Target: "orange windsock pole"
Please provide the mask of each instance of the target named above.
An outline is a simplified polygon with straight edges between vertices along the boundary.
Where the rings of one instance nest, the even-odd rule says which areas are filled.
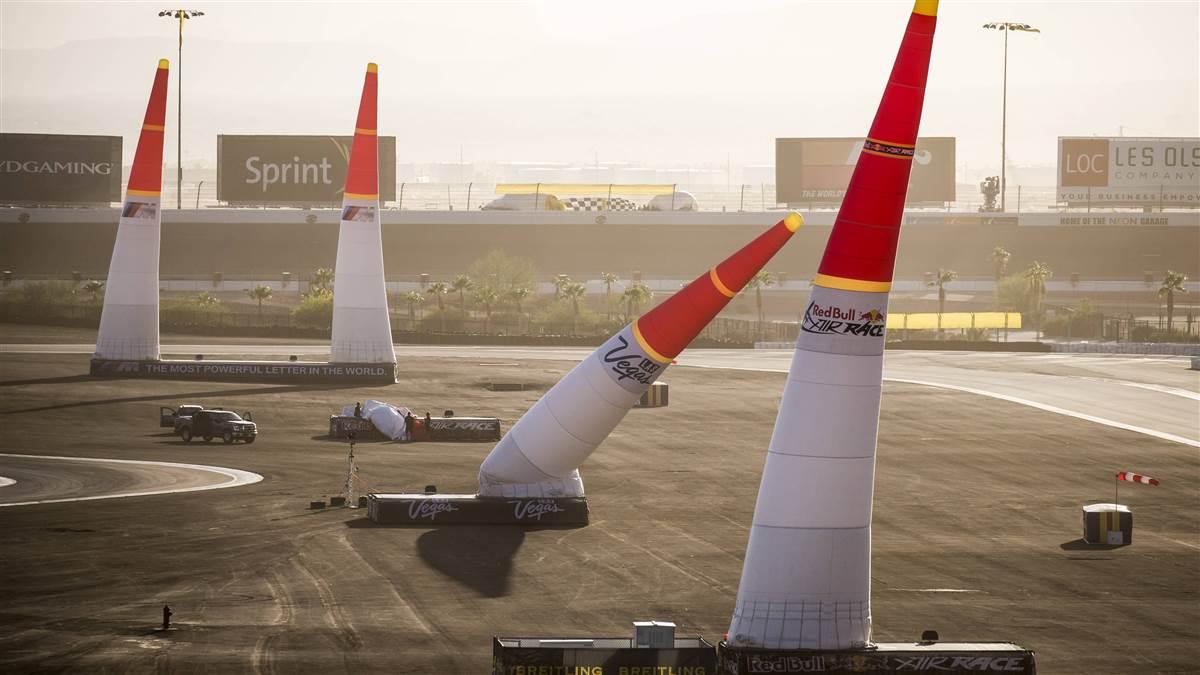
[[[577,468],[612,431],[628,411],[680,353],[794,234],[803,221],[799,214],[791,213],[757,238],[617,333],[558,382],[513,426],[483,462],[480,472],[480,495],[512,497],[583,497],[585,492]]]
[[[156,360],[160,358],[158,277],[159,273],[162,167],[169,63],[164,59],[158,62],[138,142],[122,209],[105,289],[105,296],[94,357],[100,360]]]
[[[379,202],[377,132],[378,66],[370,62],[366,71],[349,159],[340,224],[334,283],[334,304],[331,345],[332,361],[336,363],[361,364],[394,364],[396,360],[392,340],[386,293]]]
[[[377,108],[378,66],[372,63],[367,66],[354,134],[345,186],[345,198],[378,201]]]
[[[937,11],[937,0],[916,0],[890,76],[815,277],[765,463],[727,644],[731,649],[844,649],[867,646],[871,641],[870,562],[872,498],[888,302],[907,187],[919,127]]]
[[[919,0],[913,11],[876,115],[852,176],[818,271],[814,284],[825,287],[853,291],[886,292],[890,290],[904,205],[921,115],[936,18],[937,0]]]
[[[664,362],[668,362],[680,353],[754,276],[793,235],[803,222],[799,214],[791,213],[768,230],[653,309],[633,322],[633,332],[639,343],[653,356]]]
[[[167,84],[169,67],[167,59],[161,59],[158,64],[136,150],[127,189],[127,195],[152,196],[159,196],[161,192],[162,178],[163,150],[165,127]]]

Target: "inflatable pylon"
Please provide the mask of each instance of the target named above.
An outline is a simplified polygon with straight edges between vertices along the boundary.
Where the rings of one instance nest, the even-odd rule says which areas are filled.
[[[829,239],[804,317],[764,468],[727,645],[776,649],[845,649],[867,646],[871,640],[870,583],[870,527],[887,309],[899,231],[922,107],[937,12],[937,0],[917,0],[886,88]]]
[[[335,270],[331,350],[333,363],[359,364],[396,362],[392,340],[385,285],[379,201],[377,139],[377,102],[378,66],[371,62],[367,68],[349,160],[340,225]]]
[[[150,361],[160,359],[159,314],[159,267],[163,149],[169,64],[164,58],[158,64],[138,142],[121,212],[108,275],[94,359]]]
[[[791,213],[753,241],[607,340],[603,345],[574,368],[519,419],[485,459],[479,473],[479,496],[513,497],[583,497],[585,492],[577,470],[675,358],[765,265],[804,222],[799,214]]]

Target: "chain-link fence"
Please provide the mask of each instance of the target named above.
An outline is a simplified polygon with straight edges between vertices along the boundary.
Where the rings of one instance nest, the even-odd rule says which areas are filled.
[[[497,191],[498,184],[484,182],[462,183],[399,182],[396,189],[396,200],[383,203],[384,208],[411,211],[472,211],[484,208],[504,195]],[[705,212],[758,212],[790,208],[776,200],[776,185],[767,183],[723,185],[699,184],[678,184],[673,186],[677,195],[687,194],[691,198],[679,197],[674,205],[675,210],[693,210]],[[1069,205],[1058,202],[1057,187],[1041,185],[1009,185],[1007,195],[1007,213],[1114,211],[1113,205],[1087,200]],[[598,199],[576,199],[565,205],[570,210],[625,210],[631,202],[635,208],[647,208],[651,199],[643,195],[623,194],[618,184],[611,192],[594,185],[589,195],[601,194]],[[184,209],[228,207],[218,200],[215,177],[184,180],[182,205]],[[981,193],[959,189],[957,201],[938,204],[910,204],[909,209],[954,212],[984,212],[985,201]],[[174,209],[178,203],[175,181],[164,181],[162,202],[167,209]],[[793,203],[790,207],[808,211],[837,210],[838,203],[815,202]],[[560,191],[556,185],[547,183],[539,193],[565,200],[578,197],[569,191]],[[1151,198],[1144,207],[1153,209],[1170,208],[1170,204],[1154,204]],[[339,208],[339,204],[319,205],[320,208]]]

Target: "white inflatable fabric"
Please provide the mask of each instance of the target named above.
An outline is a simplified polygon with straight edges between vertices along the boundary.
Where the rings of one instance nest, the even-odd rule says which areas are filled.
[[[383,434],[393,440],[402,441],[409,440],[405,425],[405,417],[412,412],[406,407],[393,405],[375,400],[367,400],[362,406],[361,417],[367,419]],[[341,412],[343,416],[353,416],[355,405],[344,406]]]
[[[332,363],[395,363],[395,356],[392,340],[385,287],[380,218],[376,202],[346,199],[343,212],[356,220],[341,220],[335,270],[332,345]]]
[[[870,635],[870,533],[875,455],[881,394],[885,315],[889,294],[844,291],[815,286],[805,316],[766,459],[729,636],[732,644],[776,648],[840,648],[869,642]],[[860,335],[828,332],[836,322],[822,317],[831,310],[862,327]],[[759,636],[772,636],[766,644]]]
[[[571,371],[536,403],[509,431],[485,459],[479,472],[479,495],[484,496],[529,497],[583,497],[585,492],[577,468],[602,443],[649,387],[670,363],[649,354],[634,336],[631,324],[612,337]]]
[[[131,214],[120,218],[107,280],[95,354],[96,358],[118,360],[158,360],[160,355],[159,310],[160,197],[155,196],[126,197],[122,212]]]

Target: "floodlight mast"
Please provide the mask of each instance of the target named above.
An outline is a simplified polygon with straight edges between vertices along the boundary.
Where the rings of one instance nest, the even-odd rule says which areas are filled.
[[[1016,22],[992,22],[983,25],[984,29],[998,30],[1004,32],[1004,48],[1002,86],[1002,140],[1001,145],[1002,155],[1000,181],[1000,211],[1005,212],[1006,180],[1006,122],[1007,70],[1008,33],[1012,31],[1033,32],[1040,33],[1040,29],[1035,28],[1026,23]]]
[[[183,27],[186,20],[204,15],[204,11],[183,9],[169,9],[158,12],[159,17],[178,19],[178,47],[177,70],[177,210],[182,209],[182,61]]]

